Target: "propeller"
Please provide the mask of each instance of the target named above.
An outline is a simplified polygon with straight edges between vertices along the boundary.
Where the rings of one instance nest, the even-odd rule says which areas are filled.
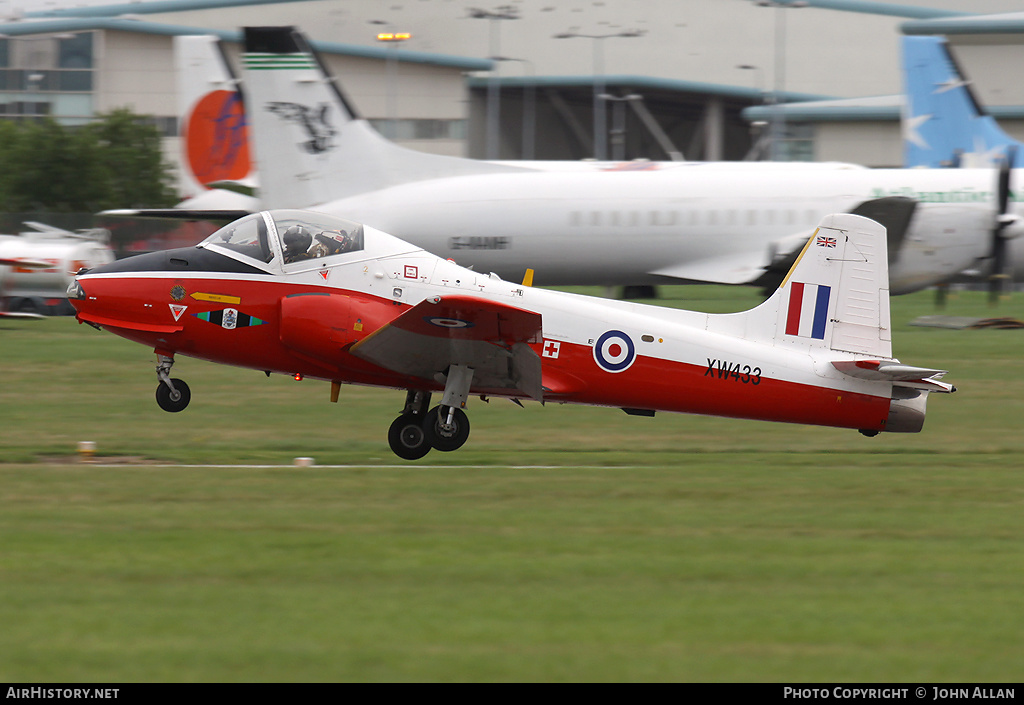
[[[1010,182],[1016,155],[1016,146],[1009,146],[999,169],[997,187],[997,204],[998,210],[991,236],[991,246],[989,256],[992,262],[989,280],[989,303],[995,303],[1000,297],[1008,295],[1013,283],[1012,277],[1013,263],[1009,253],[1009,242],[1017,233],[1009,234],[1006,229],[1018,222],[1019,217],[1010,212]]]

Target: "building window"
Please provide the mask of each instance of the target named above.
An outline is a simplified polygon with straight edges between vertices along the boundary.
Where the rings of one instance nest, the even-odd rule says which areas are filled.
[[[806,123],[797,124],[793,123],[787,123],[782,148],[782,161],[814,161],[814,126]]]
[[[81,124],[93,118],[94,62],[94,32],[43,34],[0,38],[0,118],[13,119],[30,119],[51,116],[63,125]]]
[[[58,52],[58,68],[65,69],[93,69],[93,33],[80,33],[59,39]]]

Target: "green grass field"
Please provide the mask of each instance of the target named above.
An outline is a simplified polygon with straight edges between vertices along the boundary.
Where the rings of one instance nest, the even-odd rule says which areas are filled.
[[[389,451],[384,434],[404,400],[402,392],[344,387],[340,404],[328,403],[328,385],[179,358],[174,373],[190,382],[194,401],[182,414],[166,414],[156,407],[153,352],[66,319],[0,323],[0,676],[5,681],[848,681],[1017,681],[1023,660],[1024,490],[1024,330],[959,331],[911,327],[910,319],[935,312],[930,292],[893,299],[895,354],[908,363],[949,369],[958,394],[932,396],[923,433],[865,438],[852,431],[665,414],[641,419],[608,409],[471,400],[472,437],[464,449],[403,465]],[[753,290],[679,286],[659,303],[709,310],[740,310],[759,301]],[[1024,316],[1024,296],[990,310],[981,293],[964,293],[949,302],[948,314]],[[103,465],[76,463],[76,443],[95,440]],[[295,456],[315,457],[316,468],[292,467]]]

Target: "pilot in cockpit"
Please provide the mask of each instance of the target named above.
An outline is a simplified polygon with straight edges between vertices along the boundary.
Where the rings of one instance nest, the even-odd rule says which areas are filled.
[[[312,242],[312,236],[303,226],[296,224],[288,228],[284,233],[282,237],[284,248],[284,259],[285,263],[290,263],[311,257],[308,251]]]
[[[349,251],[353,245],[351,240],[343,230],[319,232],[314,238],[304,226],[296,224],[288,228],[282,236],[286,263],[338,254]]]

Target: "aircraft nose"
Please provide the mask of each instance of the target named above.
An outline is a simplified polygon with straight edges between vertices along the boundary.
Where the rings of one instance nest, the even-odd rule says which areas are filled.
[[[67,290],[67,297],[69,302],[78,314],[83,314],[88,303],[87,296],[84,289],[77,276],[69,283]]]
[[[74,306],[75,301],[85,300],[86,296],[84,290],[76,277],[69,285],[67,289],[67,298],[71,301]]]

